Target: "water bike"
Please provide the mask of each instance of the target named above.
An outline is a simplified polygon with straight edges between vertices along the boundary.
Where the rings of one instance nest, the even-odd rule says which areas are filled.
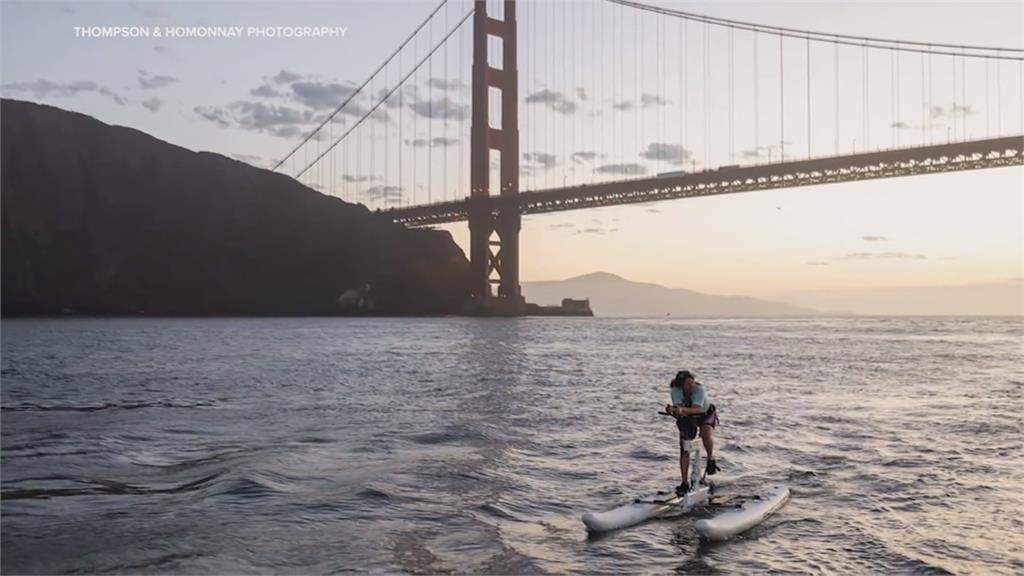
[[[743,496],[715,494],[714,486],[700,470],[700,443],[697,436],[691,440],[684,440],[682,449],[691,454],[688,473],[690,490],[681,495],[673,491],[660,491],[607,511],[599,512],[587,512],[582,515],[582,521],[591,534],[599,534],[632,526],[653,518],[673,513],[696,514],[702,516],[694,522],[694,529],[706,540],[723,540],[752,528],[763,521],[787,502],[790,492],[786,486],[770,486],[755,494]],[[663,415],[673,416],[665,412],[658,412]]]

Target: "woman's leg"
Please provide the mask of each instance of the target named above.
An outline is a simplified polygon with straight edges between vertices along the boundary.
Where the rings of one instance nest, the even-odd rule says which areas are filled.
[[[713,426],[705,424],[701,426],[701,436],[705,450],[706,450],[708,460],[714,460],[714,455]]]

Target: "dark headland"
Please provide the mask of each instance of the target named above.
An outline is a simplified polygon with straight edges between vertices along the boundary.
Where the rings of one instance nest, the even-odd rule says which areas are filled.
[[[0,111],[0,172],[2,176],[2,315],[7,316],[63,314],[104,315],[213,315],[458,314],[468,293],[468,261],[447,232],[406,229],[375,216],[368,209],[319,193],[286,176],[208,152],[196,152],[175,146],[133,129],[108,125],[88,116],[38,104],[4,99]]]

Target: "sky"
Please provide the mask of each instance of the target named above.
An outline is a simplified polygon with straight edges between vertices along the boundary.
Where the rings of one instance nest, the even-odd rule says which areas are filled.
[[[260,167],[272,167],[325,120],[323,129],[281,167],[293,175],[325,153],[300,180],[325,192],[375,208],[463,197],[468,183],[470,21],[458,26],[471,3],[452,0],[331,121],[326,120],[436,7],[437,2],[392,0],[368,2],[5,2],[0,5],[0,84],[4,96],[51,104],[140,130],[187,149],[214,151]],[[519,3],[519,46],[521,189],[528,190],[679,171],[793,158],[1024,132],[1021,64],[968,58],[932,57],[790,39],[720,28],[632,11],[603,2],[538,0]],[[1024,278],[1024,167],[740,194],[526,217],[521,238],[522,281],[559,279],[601,270],[636,280],[712,293],[787,299],[810,292],[1017,282]],[[1024,7],[1018,2],[656,2],[652,4],[705,15],[824,32],[925,42],[1024,48]],[[242,29],[238,37],[152,37],[167,28]],[[268,27],[329,29],[329,37],[266,37]],[[120,26],[150,37],[97,37],[81,31]],[[469,227],[461,223],[444,226],[466,250]],[[498,95],[491,94],[492,123],[497,123]],[[360,115],[376,104],[379,111],[357,125]],[[450,36],[429,59],[426,53],[451,31]]]

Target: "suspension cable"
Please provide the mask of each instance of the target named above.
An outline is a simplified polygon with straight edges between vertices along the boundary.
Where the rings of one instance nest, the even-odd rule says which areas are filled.
[[[363,90],[395,57],[417,34],[449,0],[442,0],[439,4],[412,32],[384,62],[340,105],[315,129],[308,135],[293,149],[276,164],[272,170],[275,171],[287,160],[313,137],[325,125],[331,120]]]
[[[375,104],[371,107],[372,108],[357,121],[341,136],[302,170],[294,177],[297,178],[303,174],[314,164],[330,151],[360,125],[387,100],[425,63],[429,60],[432,56],[469,18],[473,13],[474,9],[470,9],[462,19],[427,53],[425,57],[418,62],[409,73],[408,73]]]
[[[802,39],[810,36],[814,41],[833,42],[855,45],[869,44],[876,48],[888,48],[890,44],[910,46],[920,46],[928,49],[899,48],[904,51],[911,52],[924,51],[947,55],[953,54],[949,52],[934,52],[933,48],[968,50],[980,52],[997,52],[997,58],[1009,60],[1024,60],[1024,49],[964,45],[900,40],[833,33],[829,33],[767,25],[709,16],[640,3],[629,0],[605,0],[605,1],[640,10],[702,22],[720,26],[746,30],[768,32]],[[998,56],[1003,52],[1011,52],[1021,54],[1023,56]],[[984,57],[984,54],[973,54],[968,57]]]

